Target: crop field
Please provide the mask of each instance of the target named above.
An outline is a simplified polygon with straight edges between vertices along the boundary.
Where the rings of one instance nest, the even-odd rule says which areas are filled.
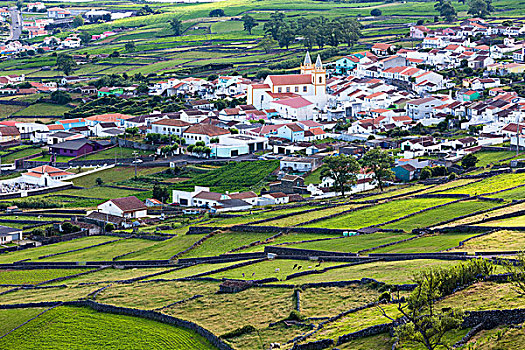
[[[386,262],[374,262],[347,267],[340,268],[327,271],[321,274],[315,274],[307,276],[303,276],[292,279],[288,282],[298,285],[309,282],[322,282],[354,280],[364,278],[372,278],[382,282],[394,284],[402,284],[411,283],[412,274],[423,268],[428,268],[442,266],[448,266],[454,264],[454,262],[446,261],[421,259],[417,260]]]
[[[442,234],[425,236],[408,241],[399,243],[391,246],[376,249],[371,253],[415,253],[438,252],[458,246],[459,242],[474,236],[476,233],[455,233],[454,232]]]
[[[278,259],[276,260],[270,260],[221,272],[209,276],[216,278],[223,278],[249,280],[254,280],[273,277],[283,280],[289,275],[298,272],[321,270],[324,268],[334,266],[341,265],[341,263],[333,262],[326,262],[320,263],[313,261],[306,261],[302,262],[293,260]]]
[[[117,167],[104,170],[76,178],[72,181],[76,186],[87,187],[91,187],[96,185],[96,179],[101,178],[105,184],[106,183],[117,182],[126,180],[134,176],[135,167]],[[152,167],[144,168],[138,167],[137,172],[138,176],[144,176],[149,175],[165,170],[165,168],[159,167]]]
[[[40,349],[54,349],[58,348],[81,349],[164,349],[167,347],[183,349],[208,350],[216,349],[209,342],[192,331],[153,321],[130,316],[99,313],[90,309],[73,307],[60,307],[49,311],[0,340],[0,348],[32,349],[36,346]],[[104,338],[99,337],[103,334]]]
[[[501,230],[481,236],[481,237],[474,238],[464,243],[464,245],[455,249],[457,251],[465,251],[469,252],[484,251],[520,251],[523,249],[525,242],[525,237],[523,232],[519,231],[513,231]]]
[[[323,250],[341,252],[356,253],[361,250],[373,248],[382,245],[414,237],[412,234],[385,232],[379,232],[371,234],[364,234],[336,239],[326,240],[314,242],[308,242],[290,245],[287,247],[292,248]]]
[[[443,191],[443,193],[455,193],[475,195],[486,194],[506,189],[523,184],[525,178],[525,174],[503,174],[488,178],[480,182],[477,182],[469,185],[454,189]]]
[[[386,222],[415,212],[424,209],[452,201],[451,199],[441,198],[436,198],[428,199],[423,198],[419,199],[411,199],[395,201],[373,206],[344,215],[307,225],[306,227],[336,228],[343,229],[357,229]]]
[[[465,201],[454,203],[415,215],[400,221],[382,226],[382,228],[399,229],[410,231],[414,229],[433,226],[439,223],[464,215],[468,215],[480,211],[490,209],[500,204],[497,203],[475,200],[473,201]]]
[[[63,254],[42,259],[42,261],[51,261],[55,262],[66,261],[111,261],[115,256],[149,247],[155,244],[155,241],[139,239],[135,239],[123,239],[104,245],[70,253]]]
[[[258,241],[262,241],[272,236],[274,233],[253,233],[231,232],[221,232],[208,239],[205,244],[199,246],[180,257],[185,258],[207,256],[212,256],[226,253],[236,248]]]
[[[189,298],[196,294],[196,290],[200,294],[211,295],[218,291],[218,287],[216,283],[197,281],[170,281],[168,282],[152,282],[144,283],[122,284],[116,286],[105,290],[97,297],[97,301],[108,304],[127,307],[131,307],[149,310],[163,307],[177,301]],[[164,278],[166,275],[159,276]]]
[[[45,310],[44,308],[28,308],[26,309],[12,309],[0,310],[0,334],[4,335],[8,332],[26,322],[30,319],[36,316]]]
[[[35,284],[47,281],[55,278],[68,276],[83,272],[90,271],[90,269],[66,269],[62,270],[52,269],[44,270],[46,269],[40,269],[38,270],[0,270],[0,284]]]

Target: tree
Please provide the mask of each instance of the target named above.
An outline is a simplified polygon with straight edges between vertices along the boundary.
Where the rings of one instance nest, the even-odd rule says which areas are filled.
[[[65,75],[70,75],[73,69],[76,65],[76,63],[73,58],[69,55],[65,54],[60,54],[57,56],[56,63],[57,67],[64,72]]]
[[[366,153],[361,160],[363,167],[368,168],[373,172],[373,176],[374,180],[378,185],[381,191],[383,191],[383,183],[394,178],[394,174],[391,169],[392,165],[394,161],[393,157],[383,150],[378,148],[374,148]]]
[[[77,15],[73,20],[72,25],[71,23],[72,27],[76,28],[81,26],[84,25],[84,20],[81,15]]]
[[[361,36],[361,24],[354,18],[350,18],[346,18],[340,19],[341,27],[340,32],[342,41],[343,41],[350,47],[356,44]]]
[[[103,181],[99,176],[95,181],[98,186],[102,186],[103,182]]]
[[[136,46],[135,45],[133,41],[130,41],[126,42],[125,46],[125,50],[129,52],[131,52],[135,51]]]
[[[243,23],[244,31],[247,31],[251,36],[252,32],[252,29],[257,26],[258,26],[258,24],[253,17],[247,14],[245,14],[241,19],[241,20]]]
[[[158,200],[162,202],[167,201],[169,198],[169,192],[167,188],[166,187],[155,184],[153,188],[152,194],[153,198]]]
[[[180,36],[182,33],[182,23],[179,19],[175,18],[171,20],[170,19],[169,23],[172,31],[175,36]]]
[[[112,232],[115,228],[115,226],[111,223],[106,223],[105,227],[104,228],[106,232]]]
[[[140,131],[138,127],[130,127],[125,129],[125,133],[132,135],[130,136],[135,136],[139,134]]]
[[[475,16],[484,17],[488,16],[493,10],[494,12],[494,8],[492,5],[491,0],[471,0],[468,5],[469,5],[469,8],[467,13]]]
[[[265,37],[259,42],[258,46],[262,48],[265,52],[267,54],[271,52],[273,47],[278,43],[270,37]]]
[[[285,24],[284,19],[284,14],[281,12],[275,12],[270,15],[270,20],[265,23],[263,28],[266,35],[267,35],[271,36],[273,40],[278,40],[278,32],[280,27]]]
[[[58,90],[51,93],[51,101],[56,104],[64,105],[72,101],[72,100],[71,96],[68,93]]]
[[[382,11],[379,9],[372,9],[370,13],[371,15],[372,16],[377,17],[382,15]]]
[[[280,47],[286,47],[286,49],[288,49],[290,44],[294,41],[295,37],[295,33],[290,24],[286,23],[279,27],[277,35],[277,40],[279,44]]]
[[[506,272],[510,275],[508,280],[512,282],[517,293],[522,296],[525,296],[525,255],[523,252],[519,252],[515,258],[517,261],[515,264],[510,262],[506,263],[504,266]]]
[[[83,45],[87,45],[91,40],[91,34],[87,33],[89,32],[82,31],[81,33],[80,31],[79,37]]]
[[[440,16],[444,18],[447,22],[451,22],[455,20],[457,16],[457,13],[451,2],[447,0],[442,3],[439,10],[440,14]]]
[[[225,13],[223,9],[214,9],[209,12],[209,17],[221,17],[225,16]]]
[[[420,174],[420,178],[421,180],[425,180],[431,177],[432,176],[432,172],[429,167],[425,167],[421,170]]]
[[[360,170],[360,166],[354,157],[342,154],[337,156],[329,156],[324,159],[324,167],[321,173],[321,178],[331,178],[334,182],[334,188],[344,196],[346,188],[356,183],[357,179],[357,175]]]
[[[467,169],[470,168],[475,167],[477,162],[478,162],[478,159],[474,154],[470,153],[463,157],[463,158],[461,162],[462,166]]]

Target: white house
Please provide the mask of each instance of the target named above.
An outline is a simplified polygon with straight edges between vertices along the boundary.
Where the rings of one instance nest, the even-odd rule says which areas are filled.
[[[130,196],[128,197],[118,198],[109,200],[97,206],[98,212],[104,214],[116,216],[124,218],[141,218],[147,216],[147,208],[145,204],[135,196]]]
[[[210,187],[195,186],[194,191],[190,192],[177,190],[173,190],[173,203],[183,206],[212,207],[220,205],[220,200],[232,199],[227,195],[223,194],[214,192],[210,192]]]
[[[270,200],[271,204],[279,205],[288,203],[289,201],[289,196],[286,194],[282,192],[274,192],[276,193],[271,193],[262,195],[261,197],[265,198]]]
[[[210,141],[215,138],[219,139],[219,143],[222,141],[220,140],[231,133],[229,131],[213,125],[209,124],[196,124],[187,128],[183,133],[183,137],[186,141],[187,144],[195,144],[196,142],[203,141],[206,145],[210,144]]]
[[[192,124],[179,119],[162,119],[151,123],[151,133],[156,133],[166,135],[173,135],[182,136],[184,131]]]
[[[12,242],[12,241],[21,240],[23,239],[22,235],[22,231],[21,229],[0,225],[0,244],[6,244]]]
[[[307,172],[311,171],[315,168],[317,163],[315,158],[288,157],[285,157],[280,160],[280,170],[290,170],[293,172]]]

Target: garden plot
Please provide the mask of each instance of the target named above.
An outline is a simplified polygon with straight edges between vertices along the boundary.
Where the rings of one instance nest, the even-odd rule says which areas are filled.
[[[332,228],[339,229],[357,229],[379,224],[405,216],[416,212],[420,210],[451,202],[453,199],[441,198],[412,198],[414,199],[396,200],[352,212],[348,214],[306,225],[306,227]]]

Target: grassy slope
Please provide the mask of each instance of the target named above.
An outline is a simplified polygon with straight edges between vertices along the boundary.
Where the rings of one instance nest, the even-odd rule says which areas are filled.
[[[174,348],[192,350],[216,349],[202,337],[191,331],[184,329],[149,320],[129,316],[100,313],[87,308],[61,307],[49,311],[35,320],[0,340],[0,347],[4,348],[21,349],[49,349],[65,348],[72,349],[157,349]]]

